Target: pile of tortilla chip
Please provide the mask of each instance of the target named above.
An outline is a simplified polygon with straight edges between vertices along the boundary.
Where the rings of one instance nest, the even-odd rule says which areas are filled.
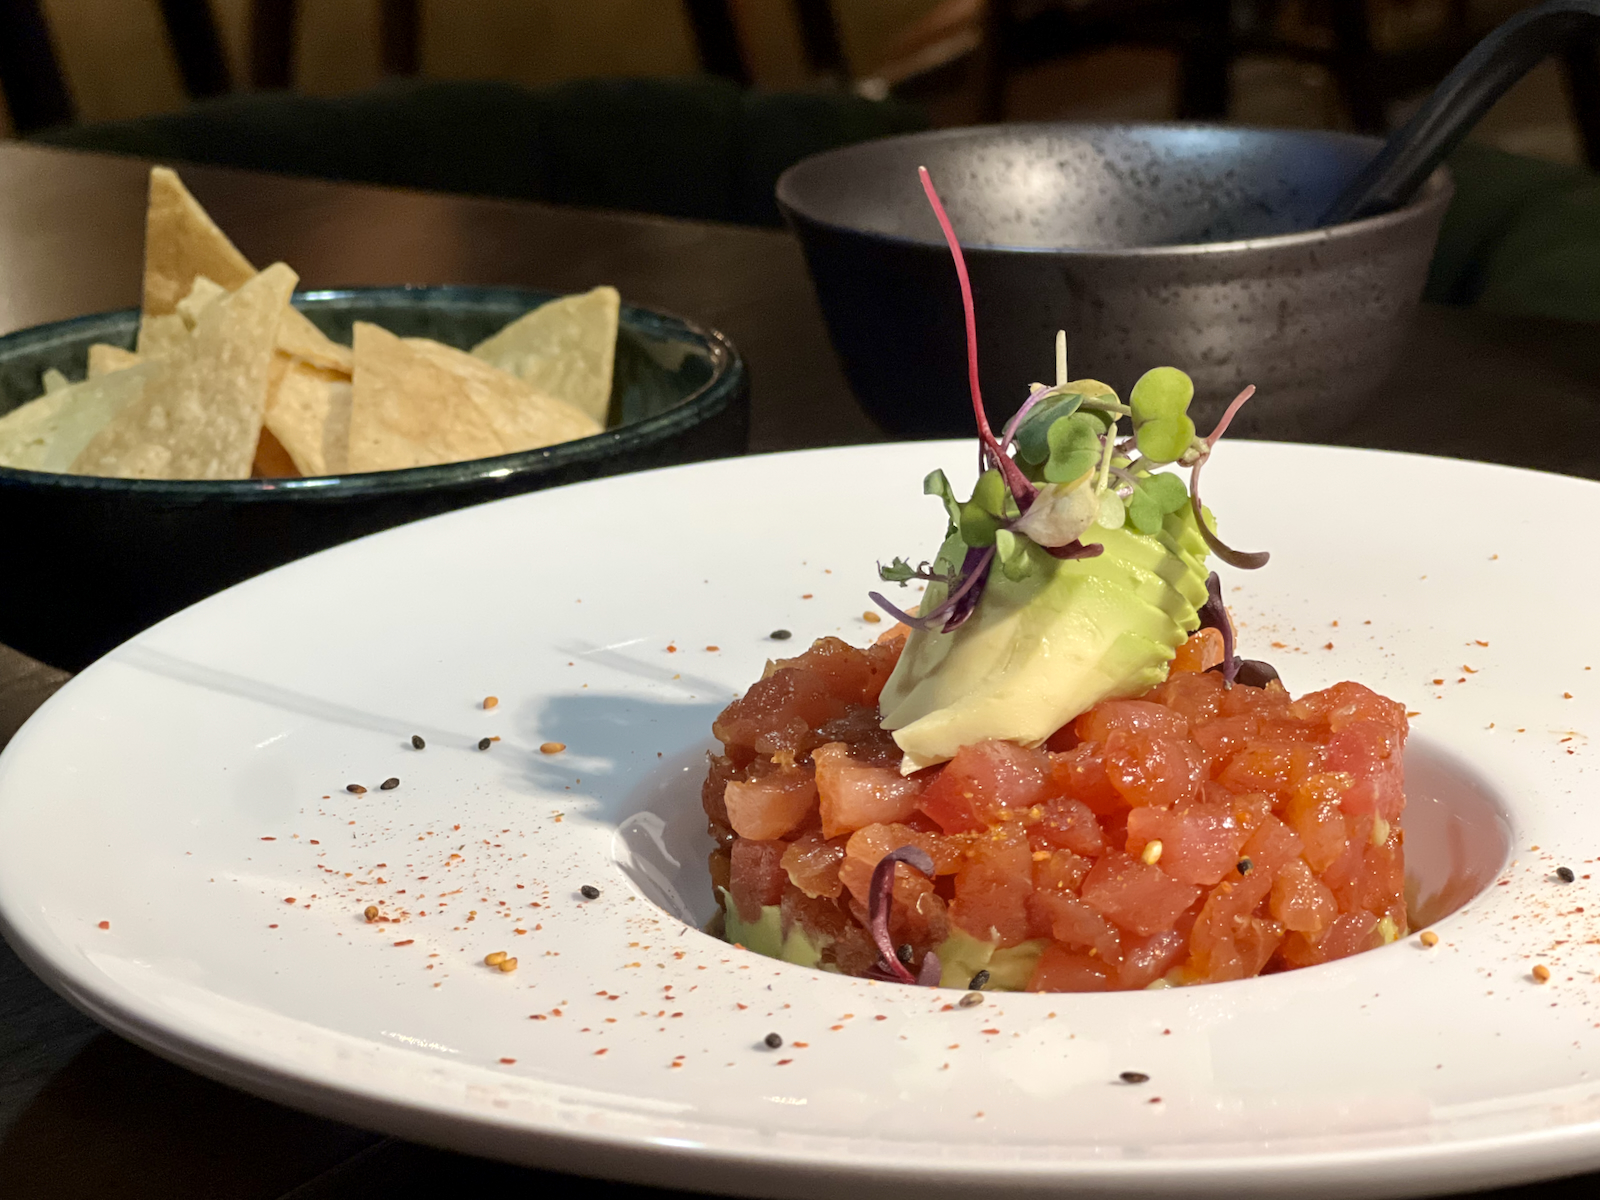
[[[549,302],[522,316],[468,352],[425,338],[400,338],[373,324],[355,323],[352,347],[331,340],[289,302],[298,276],[281,262],[256,271],[170,170],[156,167],[150,174],[142,311],[135,350],[100,343],[89,348],[85,379],[74,383],[52,369],[40,380],[45,394],[0,417],[0,467],[123,478],[204,480],[333,475],[426,466],[523,451],[600,433],[609,406],[619,311],[619,294],[609,287]]]

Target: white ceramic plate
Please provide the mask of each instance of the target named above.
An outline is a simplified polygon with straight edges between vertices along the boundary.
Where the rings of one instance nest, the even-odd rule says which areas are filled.
[[[970,478],[970,443],[937,443],[741,459],[548,491],[402,528],[284,567],[175,616],[84,672],[41,709],[0,759],[0,915],[7,938],[45,979],[96,1018],[164,1055],[251,1091],[348,1121],[506,1159],[676,1186],[776,1196],[1033,1194],[1364,1195],[1480,1187],[1600,1166],[1600,904],[1589,876],[1600,842],[1592,742],[1600,704],[1596,484],[1451,461],[1320,448],[1227,444],[1209,469],[1207,497],[1237,545],[1274,551],[1266,571],[1227,576],[1246,654],[1274,659],[1296,692],[1356,677],[1415,709],[1407,847],[1424,892],[1484,890],[1438,925],[1434,949],[1410,939],[1333,965],[1240,983],[1138,994],[991,997],[980,1008],[944,1010],[951,994],[829,976],[760,959],[704,936],[657,903],[696,919],[709,913],[697,788],[711,717],[776,654],[828,633],[864,640],[879,629],[862,621],[875,558],[930,553],[944,518],[919,483],[933,465]],[[495,949],[518,956],[515,974],[482,965]],[[367,923],[367,904],[404,920]]]

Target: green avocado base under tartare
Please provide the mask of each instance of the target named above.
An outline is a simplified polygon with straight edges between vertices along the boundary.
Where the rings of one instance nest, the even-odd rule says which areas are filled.
[[[980,971],[990,972],[985,990],[1021,991],[1025,988],[1049,939],[1034,939],[1005,949],[956,929],[935,951],[944,970],[938,986],[965,990]],[[745,922],[724,888],[722,895],[725,940],[765,956],[809,968],[831,971],[835,969],[822,961],[822,950],[797,927],[791,928],[786,938],[782,933],[780,905],[764,906],[757,921]]]

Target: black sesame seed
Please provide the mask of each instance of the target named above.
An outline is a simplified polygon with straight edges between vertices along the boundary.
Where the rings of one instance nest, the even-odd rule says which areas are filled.
[[[1564,866],[1557,868],[1555,873],[1560,880],[1565,883],[1571,883],[1575,881],[1575,874],[1571,868]]]
[[[1237,870],[1239,874],[1246,875],[1253,868],[1253,864],[1249,858],[1241,858],[1237,864]]]
[[[1128,1084],[1142,1084],[1148,1082],[1150,1077],[1146,1073],[1135,1071],[1125,1071],[1120,1073],[1119,1077],[1122,1082]]]
[[[896,955],[899,961],[903,964],[909,965],[913,961],[914,951],[914,947],[909,943],[904,943],[897,947],[896,951]]]
[[[492,739],[489,737],[484,737],[477,742],[477,747],[480,751],[487,750],[492,743]]]
[[[783,1039],[777,1032],[771,1032],[764,1037],[763,1041],[765,1046],[770,1049],[779,1049],[783,1044]]]
[[[784,629],[775,629],[769,635],[772,640],[789,640],[792,636],[791,631]]]
[[[420,750],[425,749],[426,743],[422,736],[414,734],[411,738],[411,743],[415,749]]]
[[[972,978],[969,984],[969,990],[976,992],[981,990],[990,982],[991,974],[986,968],[977,972]]]
[[[352,794],[364,794],[367,789],[361,785],[356,783],[346,784],[346,791]]]
[[[592,900],[597,899],[600,894],[600,890],[593,885],[586,884],[579,889],[580,893],[585,899]]]
[[[398,777],[390,777],[383,782],[380,786],[382,790],[393,790],[398,787],[400,782]]]
[[[964,1008],[974,1007],[983,1003],[984,997],[980,992],[974,991],[968,991],[958,1002],[958,1006]]]

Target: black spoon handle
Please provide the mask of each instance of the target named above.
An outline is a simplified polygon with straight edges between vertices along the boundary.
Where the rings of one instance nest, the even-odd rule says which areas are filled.
[[[1501,95],[1548,55],[1600,32],[1600,0],[1548,0],[1505,21],[1476,45],[1435,89],[1415,115],[1393,134],[1372,161],[1351,181],[1322,217],[1320,224],[1324,226],[1376,215],[1402,207]]]

